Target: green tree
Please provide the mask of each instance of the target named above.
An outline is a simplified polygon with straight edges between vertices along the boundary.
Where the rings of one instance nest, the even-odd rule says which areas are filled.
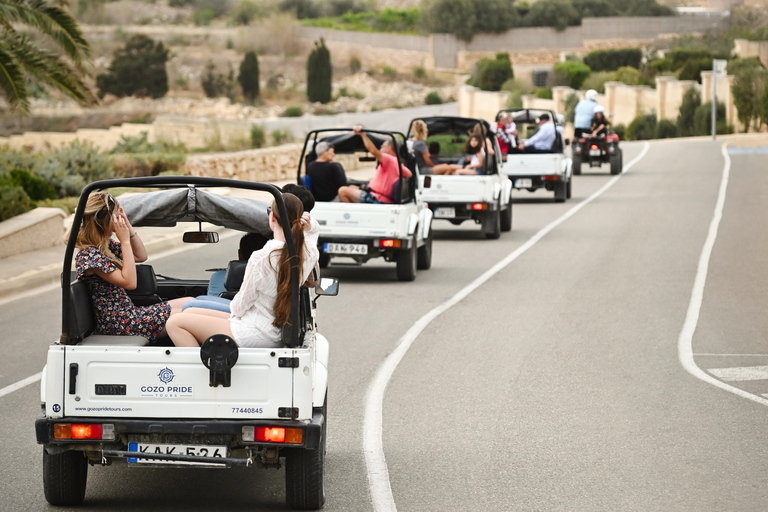
[[[169,58],[169,50],[165,48],[162,42],[156,42],[144,34],[137,34],[130,37],[124,47],[115,52],[115,56],[106,73],[97,76],[97,84],[100,98],[109,92],[119,97],[130,96],[137,96],[157,98],[163,97],[168,91],[168,77],[166,69],[166,63]]]
[[[259,65],[257,56],[255,52],[249,50],[240,65],[239,72],[237,79],[241,87],[244,97],[248,102],[253,103],[255,99],[259,97],[260,93],[259,76]]]
[[[657,120],[655,114],[644,114],[636,117],[629,125],[626,130],[626,136],[627,140],[647,140],[655,137],[657,129]]]
[[[572,92],[565,99],[563,107],[565,117],[567,122],[573,123],[575,116],[575,108],[579,101],[579,98],[577,94]]]
[[[697,108],[694,117],[694,135],[711,135],[711,116],[712,102],[707,102]],[[717,119],[716,124],[716,134],[726,134],[732,132],[732,127],[727,125],[725,107],[724,103],[718,102],[717,105],[716,115]]]
[[[695,135],[694,122],[695,112],[701,105],[701,97],[699,92],[695,87],[691,87],[684,93],[676,123],[677,131],[677,135],[682,137]]]
[[[29,99],[28,78],[59,90],[83,105],[97,101],[84,82],[86,71],[85,62],[90,58],[91,50],[76,21],[63,6],[66,2],[43,0],[0,0],[0,88],[12,108],[23,115],[29,112]],[[63,52],[67,60],[38,44],[27,34],[18,30],[30,28],[45,38],[44,46],[52,46]]]
[[[733,96],[735,106],[738,112],[738,118],[745,127],[745,131],[749,131],[753,119],[755,122],[755,127],[757,130],[765,119],[762,116],[762,96],[768,80],[768,73],[762,66],[754,65],[743,65],[736,69],[735,77],[731,86],[731,92]]]
[[[329,103],[332,98],[332,68],[330,52],[326,47],[323,39],[321,38],[319,44],[315,41],[315,47],[311,52],[307,61],[307,98],[312,102]]]
[[[554,81],[555,85],[567,85],[574,89],[579,89],[587,78],[590,76],[591,72],[590,68],[581,62],[571,61],[559,62],[554,65],[553,69]]]
[[[517,14],[513,0],[429,0],[422,11],[422,25],[431,33],[449,33],[464,41],[470,42],[476,34],[484,32],[495,33],[501,33],[515,26],[517,22]]]
[[[578,12],[570,0],[539,0],[531,6],[530,10],[523,20],[525,25],[536,26],[544,26],[553,27],[560,32],[569,26],[573,26],[581,24],[581,18]]]
[[[495,59],[484,58],[479,60],[476,66],[474,75],[470,81],[472,85],[487,91],[497,91],[501,90],[501,86],[508,80],[514,77],[509,54],[505,52],[496,53]]]
[[[227,75],[217,72],[214,64],[210,61],[206,68],[206,71],[202,77],[201,81],[201,85],[205,94],[209,98],[227,97],[234,100],[234,93],[235,83],[234,72],[230,69]]]

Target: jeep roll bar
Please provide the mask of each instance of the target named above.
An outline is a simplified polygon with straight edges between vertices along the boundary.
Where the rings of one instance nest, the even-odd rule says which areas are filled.
[[[437,135],[449,133],[466,133],[474,129],[475,126],[480,125],[483,139],[482,141],[486,156],[490,154],[487,144],[487,139],[492,133],[490,125],[488,122],[482,119],[454,116],[432,116],[414,118],[410,123],[406,137],[408,141],[412,135],[412,128],[415,121],[419,120],[424,121],[427,125],[429,134],[436,130]],[[484,174],[495,174],[487,171],[492,168],[489,164],[490,158],[484,158],[483,167]]]
[[[354,133],[352,128],[329,128],[323,129],[312,130],[306,135],[298,165],[297,176],[297,184],[303,185],[302,177],[302,167],[305,161],[305,157],[308,156],[307,147],[311,137],[312,139],[312,153],[318,142],[325,141],[333,143],[336,149],[336,141],[339,140],[342,151],[336,153],[343,154],[349,154],[359,152],[368,152],[363,143],[361,138],[356,134],[352,136],[339,135],[338,137],[324,137],[318,140],[318,135],[325,133],[334,133],[345,134]],[[390,138],[394,148],[398,148],[396,136],[400,136],[403,140],[403,148],[406,140],[405,135],[399,132],[374,130],[363,129],[366,134],[372,134],[379,137],[370,137],[371,141],[379,148],[386,138]],[[403,180],[401,155],[400,151],[395,151],[398,165],[399,180]],[[396,204],[402,204],[403,200],[405,187],[400,186],[400,198],[392,198]]]
[[[267,192],[273,196],[280,216],[290,260],[291,310],[289,321],[283,328],[283,341],[287,347],[295,347],[300,345],[299,299],[299,271],[296,247],[292,237],[289,219],[280,189],[270,184],[219,178],[183,176],[126,178],[95,181],[85,186],[81,193],[75,213],[65,252],[61,281],[62,289],[62,332],[59,343],[66,345],[77,336],[71,324],[73,306],[70,292],[71,282],[71,270],[76,240],[82,221],[87,200],[92,192],[117,187],[158,188],[183,188],[191,185],[205,187],[232,187]]]

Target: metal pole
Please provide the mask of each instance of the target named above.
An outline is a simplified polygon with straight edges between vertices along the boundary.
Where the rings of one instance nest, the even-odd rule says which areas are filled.
[[[716,118],[717,98],[716,91],[717,77],[718,75],[716,62],[717,61],[713,60],[712,73],[712,101],[711,124],[711,129],[712,139],[715,140],[716,138]]]

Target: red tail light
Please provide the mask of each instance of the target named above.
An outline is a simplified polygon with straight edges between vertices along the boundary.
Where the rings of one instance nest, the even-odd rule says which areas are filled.
[[[592,146],[591,144],[591,149],[594,150],[598,149],[598,145],[594,144]]]
[[[102,424],[54,424],[54,439],[102,439]]]
[[[301,444],[303,441],[303,430],[298,428],[272,427],[256,427],[254,434],[254,441],[259,442],[285,443],[292,444]],[[250,429],[254,427],[244,427]]]
[[[385,248],[397,248],[402,246],[401,241],[399,240],[387,239],[382,240],[374,241],[374,246]]]
[[[484,210],[488,209],[488,205],[484,203],[474,203],[471,205],[471,209],[474,210]]]

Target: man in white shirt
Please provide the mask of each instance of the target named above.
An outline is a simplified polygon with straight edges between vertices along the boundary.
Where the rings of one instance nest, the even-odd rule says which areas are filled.
[[[556,138],[556,129],[554,124],[547,113],[543,113],[539,118],[539,130],[530,138],[523,143],[522,141],[518,147],[521,151],[528,152],[551,152]]]

